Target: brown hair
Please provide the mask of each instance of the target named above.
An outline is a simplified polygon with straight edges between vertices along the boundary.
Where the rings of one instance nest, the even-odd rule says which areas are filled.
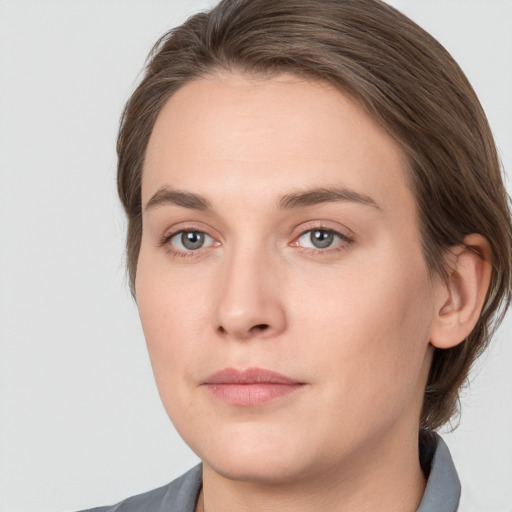
[[[444,255],[449,248],[462,243],[466,235],[479,232],[489,240],[492,252],[492,278],[485,304],[476,327],[463,343],[444,351],[436,348],[425,392],[421,421],[421,428],[435,429],[447,422],[458,409],[458,393],[472,364],[487,344],[494,328],[502,318],[511,300],[512,230],[508,197],[503,184],[497,152],[484,112],[466,77],[447,51],[432,37],[408,18],[379,0],[224,0],[211,11],[197,14],[159,39],[149,55],[143,79],[129,100],[123,113],[118,141],[118,191],[128,217],[127,258],[132,294],[142,233],[141,202],[141,181],[145,152],[157,115],[171,95],[187,82],[218,70],[236,70],[254,76],[267,76],[281,72],[289,72],[302,77],[328,82],[357,100],[390,134],[400,145],[409,161],[411,186],[417,201],[425,260],[432,274],[446,278],[447,272]]]

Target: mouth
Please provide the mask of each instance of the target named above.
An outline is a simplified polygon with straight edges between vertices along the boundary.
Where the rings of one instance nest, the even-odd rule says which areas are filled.
[[[305,383],[296,380],[276,372],[269,370],[258,368],[250,368],[243,370],[239,370],[232,368],[226,368],[213,374],[207,378],[203,384],[207,389],[211,393],[220,400],[229,404],[241,406],[249,406],[260,405],[276,399],[293,393],[305,386]]]

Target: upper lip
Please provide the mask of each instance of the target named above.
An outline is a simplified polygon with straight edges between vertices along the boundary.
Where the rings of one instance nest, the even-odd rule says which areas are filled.
[[[290,385],[295,384],[302,384],[302,382],[296,380],[274,371],[260,368],[249,368],[241,370],[233,368],[226,368],[212,374],[206,378],[204,384],[252,384],[261,383]]]

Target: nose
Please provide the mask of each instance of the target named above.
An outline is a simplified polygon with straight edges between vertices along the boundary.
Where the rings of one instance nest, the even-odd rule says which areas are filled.
[[[215,321],[218,334],[226,338],[241,340],[247,340],[253,338],[270,338],[278,336],[285,331],[287,322],[284,305],[282,300],[283,276],[279,279],[279,271],[274,264],[262,255],[250,250],[244,250],[232,255],[224,262],[224,266],[218,277],[218,296]]]

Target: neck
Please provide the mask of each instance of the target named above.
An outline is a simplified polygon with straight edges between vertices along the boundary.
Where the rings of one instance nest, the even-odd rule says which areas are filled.
[[[293,481],[269,484],[234,480],[225,478],[203,462],[203,488],[199,498],[197,512],[261,512],[271,510],[278,512],[309,512],[313,510],[322,510],[326,512],[375,512],[415,512],[424,493],[426,482],[419,463],[418,446],[418,433],[406,437],[400,436],[377,443],[377,446],[366,446],[364,450],[338,465]]]

